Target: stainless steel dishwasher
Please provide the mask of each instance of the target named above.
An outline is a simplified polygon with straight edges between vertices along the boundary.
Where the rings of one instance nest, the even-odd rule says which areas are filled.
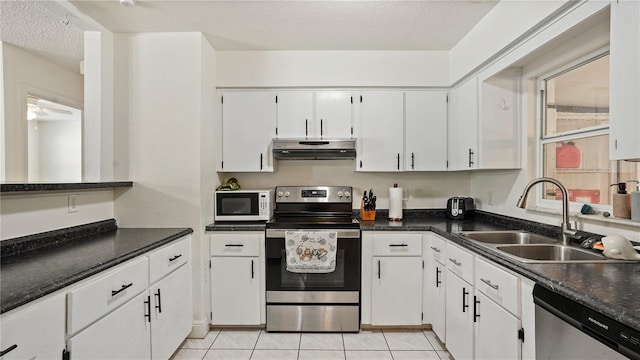
[[[540,285],[536,284],[533,291],[536,317],[535,321],[536,333],[536,359],[579,359],[583,360],[592,359],[602,360],[617,359],[640,359],[640,332],[630,328],[619,322],[589,308],[575,301],[548,289]]]

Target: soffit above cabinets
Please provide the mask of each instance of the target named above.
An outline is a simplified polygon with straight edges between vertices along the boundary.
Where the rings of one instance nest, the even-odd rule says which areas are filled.
[[[452,0],[336,1],[295,0],[289,1],[263,0],[256,1],[190,0],[173,1],[161,0],[136,0],[133,7],[122,6],[118,0],[71,0],[63,4],[56,1],[11,0],[0,2],[1,18],[0,39],[76,71],[83,56],[83,30],[93,30],[74,15],[68,15],[69,21],[65,26],[65,13],[83,13],[114,33],[167,32],[202,32],[216,50],[407,50],[449,50],[462,38],[497,4],[498,0]]]

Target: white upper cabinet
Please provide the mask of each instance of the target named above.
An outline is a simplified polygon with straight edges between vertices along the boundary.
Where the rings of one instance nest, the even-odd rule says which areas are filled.
[[[315,126],[314,130],[317,137],[324,138],[351,138],[353,135],[353,115],[352,96],[351,92],[343,91],[331,91],[318,91],[315,93],[316,97],[316,107]]]
[[[351,92],[326,90],[318,91],[295,91],[281,91],[277,93],[277,138],[351,138],[353,130],[352,114],[353,110]]]
[[[393,172],[404,171],[404,93],[400,91],[367,91],[359,94],[353,101],[357,102],[356,111],[356,138],[358,145],[356,163],[356,171],[372,171]]]
[[[218,171],[233,172],[268,172],[273,171],[273,159],[271,145],[272,138],[276,137],[275,130],[276,103],[274,94],[266,91],[240,91],[238,92],[225,92],[221,94],[222,108],[222,135],[221,139],[222,149]]]
[[[313,121],[314,94],[310,91],[283,91],[277,93],[277,134],[278,138],[300,138],[315,137],[315,131]]]
[[[469,80],[455,89],[452,94],[452,113],[449,130],[449,170],[469,170],[478,168],[478,78],[474,77]]]
[[[405,171],[443,171],[447,169],[447,126],[448,104],[448,93],[444,91],[407,91],[405,95],[405,148],[404,167]]]
[[[519,145],[520,121],[520,76],[521,72],[519,68],[509,68],[480,82],[480,92],[479,143],[478,154],[479,161],[478,168],[483,169],[511,169],[520,168],[520,149]]]
[[[628,0],[611,1],[610,61],[610,160],[640,159],[640,106],[640,2]]]

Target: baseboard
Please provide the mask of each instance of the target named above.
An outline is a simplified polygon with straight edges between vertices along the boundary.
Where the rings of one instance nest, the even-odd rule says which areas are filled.
[[[199,339],[205,338],[208,333],[210,328],[207,317],[205,317],[199,320],[194,320],[191,333],[188,336],[188,338],[192,338]]]

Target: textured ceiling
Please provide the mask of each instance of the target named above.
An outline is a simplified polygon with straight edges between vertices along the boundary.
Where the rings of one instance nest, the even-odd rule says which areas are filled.
[[[449,50],[466,34],[496,5],[497,0],[361,0],[343,1],[293,0],[289,1],[267,0],[252,1],[190,0],[171,1],[161,0],[135,0],[135,7],[123,7],[118,0],[70,0],[70,4],[111,31],[128,33],[197,31],[204,33],[214,48],[221,50]],[[53,1],[0,0],[0,39],[12,43],[77,70],[78,62],[82,57],[82,32],[89,27],[73,16],[67,26],[59,22],[64,19],[65,9]]]
[[[83,30],[90,30],[86,24],[68,13],[65,9],[53,1],[4,0],[0,0],[0,40],[13,44],[39,56],[61,65],[75,72],[80,72],[79,62],[83,57]]]

